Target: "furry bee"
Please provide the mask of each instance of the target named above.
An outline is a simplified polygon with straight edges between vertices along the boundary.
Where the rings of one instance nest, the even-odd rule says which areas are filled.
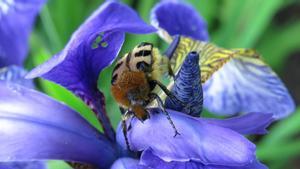
[[[113,96],[120,106],[127,111],[123,112],[123,132],[129,149],[129,145],[126,136],[127,131],[127,127],[125,122],[127,118],[133,115],[140,120],[143,121],[149,118],[149,114],[146,109],[150,102],[156,100],[159,106],[163,111],[166,115],[175,132],[175,136],[179,134],[167,111],[165,109],[162,101],[159,96],[155,93],[155,89],[158,85],[165,93],[173,99],[175,99],[178,101],[174,95],[160,82],[161,76],[165,74],[173,75],[169,62],[169,58],[160,55],[159,50],[150,43],[143,42],[136,46],[132,51],[128,53],[117,62],[115,66],[112,74],[111,87],[111,91]]]
[[[166,115],[175,132],[175,136],[179,134],[167,111],[165,109],[162,100],[166,98],[166,96],[188,108],[188,106],[183,103],[174,96],[168,89],[172,87],[173,83],[171,83],[167,89],[160,81],[163,74],[168,74],[174,77],[174,73],[177,74],[184,60],[189,52],[195,52],[201,55],[199,62],[201,73],[201,83],[205,83],[210,77],[226,63],[233,59],[243,60],[244,62],[248,62],[263,65],[258,59],[259,55],[254,50],[246,49],[227,49],[221,48],[211,43],[195,40],[188,37],[175,35],[177,36],[171,37],[170,35],[171,42],[167,50],[162,56],[158,49],[154,48],[152,44],[144,42],[138,45],[130,52],[118,61],[113,71],[111,85],[111,91],[113,96],[120,106],[127,111],[124,111],[122,117],[123,130],[128,148],[130,147],[126,136],[127,130],[125,120],[132,115],[143,121],[150,117],[146,109],[153,100],[157,101],[158,105]],[[155,91],[156,86],[160,87],[164,93],[162,93],[158,96]]]

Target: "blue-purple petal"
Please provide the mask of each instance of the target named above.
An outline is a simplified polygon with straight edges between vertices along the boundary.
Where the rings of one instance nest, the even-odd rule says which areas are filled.
[[[120,158],[114,162],[110,169],[154,169],[149,167],[148,166],[142,165],[139,164],[139,160],[132,158],[126,157],[122,157],[124,158]]]
[[[268,169],[268,167],[257,160],[254,160],[254,161],[242,168],[243,167],[238,168],[238,167],[232,169]]]
[[[192,52],[187,55],[187,56],[178,73],[175,78],[174,86],[172,87],[171,91],[176,97],[178,99],[182,102],[181,103],[175,102],[177,101],[169,97],[166,98],[165,104],[166,108],[167,108],[188,114],[197,117],[199,117],[202,111],[203,101],[203,94],[202,90],[200,68],[198,62],[199,64],[199,56],[196,52]]]
[[[82,88],[91,87],[95,88],[96,81],[101,70],[112,63],[116,57],[124,40],[124,32],[137,33],[150,33],[156,30],[155,29],[143,22],[133,10],[125,5],[115,2],[106,2],[87,19],[72,36],[67,46],[63,50],[48,61],[30,72],[27,77],[30,78],[41,76],[53,81],[66,87],[72,91],[78,90],[82,92]]]
[[[205,166],[202,164],[198,162],[190,161],[165,161],[154,155],[151,149],[146,149],[148,150],[143,151],[140,162],[142,164],[148,166],[152,168],[167,169],[205,169]]]
[[[258,112],[265,113],[271,113],[275,119],[283,118],[295,111],[295,104],[287,89],[278,76],[267,65],[257,58],[244,57],[242,56],[227,63],[217,72],[203,85],[204,95],[204,106],[213,113],[224,115],[234,115],[240,113]]]
[[[244,135],[253,134],[266,134],[267,132],[266,128],[271,124],[274,119],[272,118],[273,114],[255,113],[251,113],[247,114],[236,117],[224,119],[202,119],[209,123],[226,128],[228,128],[237,132]]]
[[[28,50],[28,39],[33,27],[34,21],[36,16],[45,2],[45,0],[30,0],[32,1],[24,0],[1,0],[0,5],[0,63],[0,67],[2,67],[15,64],[21,66],[27,54]]]
[[[131,148],[136,151],[141,151],[150,148],[152,149],[154,154],[165,161],[186,161],[193,160],[197,162],[200,162],[205,165],[209,164],[233,166],[241,166],[247,164],[255,158],[255,145],[253,144],[241,135],[229,129],[217,126],[200,119],[181,113],[170,110],[167,110],[180,134],[174,137],[174,131],[163,112],[156,109],[152,111],[151,117],[143,123],[136,119],[128,120],[128,124],[131,120],[131,128],[128,132],[128,137]],[[121,129],[119,128],[117,135],[117,139],[120,144],[125,146],[124,139]],[[158,112],[152,112],[157,110]]]
[[[157,4],[152,10],[151,15],[151,24],[158,28],[159,32],[158,32],[161,37],[170,42],[170,37],[178,34],[187,36],[192,37],[204,41],[208,41],[209,37],[206,23],[200,14],[191,6],[182,2],[174,1],[166,0],[168,1],[162,1]]]
[[[108,140],[77,113],[65,105],[55,101],[39,92],[13,84],[1,81],[0,84],[0,119],[1,123],[0,128],[0,161],[4,162],[19,161],[26,161],[52,159],[57,159],[73,161],[78,161],[92,164],[104,167],[110,166],[115,157],[116,153],[113,145]]]
[[[47,162],[39,161],[31,161],[29,162],[12,162],[0,163],[0,169],[45,169],[47,168],[46,163]]]
[[[25,79],[25,74],[26,76],[27,72],[24,68],[17,66],[13,65],[11,66],[5,67],[0,69],[0,80],[3,80],[11,83],[15,83],[26,87],[29,88],[34,88],[34,84],[32,80],[30,79]]]
[[[267,167],[259,162],[260,161],[255,160],[243,166],[230,166],[222,165],[224,166],[216,165],[203,165],[202,163],[191,160],[189,161],[165,161],[154,155],[151,149],[146,149],[148,150],[143,151],[140,162],[140,166],[141,165],[149,166],[150,168],[169,169],[217,169],[267,169]]]

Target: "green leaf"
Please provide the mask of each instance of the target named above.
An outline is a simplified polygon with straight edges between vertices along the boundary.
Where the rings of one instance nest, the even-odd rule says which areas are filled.
[[[190,4],[197,9],[197,10],[206,21],[207,22],[209,27],[213,26],[214,22],[217,17],[219,13],[219,9],[221,6],[219,4],[220,1],[218,0],[207,0],[198,2],[200,1],[198,0],[188,0],[189,4]]]
[[[295,134],[299,132],[300,125],[299,120],[300,122],[300,108],[298,108],[294,114],[287,118],[277,123],[269,130],[269,134],[264,136],[262,140],[258,145],[259,149],[263,152],[267,151],[265,150],[267,149],[271,149],[279,145],[282,145],[292,139]],[[279,146],[279,148],[284,148],[281,146]]]
[[[56,161],[49,161],[48,164],[48,169],[71,169],[73,168],[69,166],[66,162],[62,161],[54,160]]]
[[[299,21],[297,22],[291,23],[287,25],[278,27],[272,26],[270,26],[268,30],[261,38],[257,46],[257,50],[261,53],[268,64],[277,71],[279,72],[284,68],[286,57],[294,51],[298,49],[299,49],[300,40],[299,36],[297,36],[299,33],[300,27],[300,23]]]
[[[280,143],[281,144],[274,145],[271,147],[266,148],[266,147],[257,149],[257,156],[258,156],[260,160],[269,161],[282,160],[283,156],[285,157],[283,158],[290,159],[291,157],[295,157],[299,155],[300,155],[300,140],[295,140],[295,141]]]
[[[223,13],[221,18],[221,26],[219,30],[213,36],[213,42],[214,42],[223,47],[248,47],[252,47],[270,23],[273,17],[276,12],[284,2],[283,0],[262,1],[260,0],[245,0],[243,1],[224,1]]]
[[[55,26],[52,19],[47,5],[45,5],[45,6],[41,12],[40,14],[43,27],[45,31],[45,33],[50,42],[50,48],[52,52],[53,53],[59,51],[63,46],[61,42],[61,40],[58,34]]]
[[[108,115],[112,124],[114,128],[116,128],[121,118],[121,114],[119,108],[119,107],[116,102],[113,98],[111,94],[110,88],[111,84],[111,78],[113,66],[109,66],[111,67],[105,69],[102,71],[98,80],[98,86],[99,90],[103,92],[105,96],[106,106],[107,115]]]

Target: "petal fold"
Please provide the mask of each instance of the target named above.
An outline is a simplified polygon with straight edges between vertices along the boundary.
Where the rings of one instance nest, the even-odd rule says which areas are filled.
[[[0,163],[0,169],[47,169],[47,167],[46,162],[40,161],[33,161],[29,162],[14,162]]]
[[[174,137],[174,130],[164,114],[157,109],[152,109],[151,117],[142,123],[135,118],[131,120],[131,126],[128,132],[128,137],[131,148],[136,151],[141,151],[150,148],[152,149],[154,154],[165,161],[183,161],[181,162],[192,160],[199,162],[205,165],[212,164],[216,165],[241,166],[247,164],[255,158],[255,145],[253,144],[241,135],[229,129],[221,127],[208,123],[204,120],[199,119],[188,115],[170,110],[166,110],[170,113],[171,118],[180,134]],[[120,144],[125,146],[122,130],[119,128],[117,135],[117,139]]]
[[[141,164],[148,166],[154,169],[154,168],[167,169],[205,169],[205,167],[203,164],[191,161],[183,161],[185,162],[177,161],[168,161],[170,162],[165,161],[154,155],[151,149],[146,149],[148,150],[143,151],[141,158]]]
[[[243,166],[230,166],[222,165],[224,166],[212,165],[204,165],[200,162],[196,162],[192,160],[184,162],[180,161],[165,161],[154,155],[151,149],[148,149],[143,152],[141,157],[140,164],[142,164],[150,167],[154,169],[154,168],[165,169],[175,169],[173,168],[180,169],[267,169],[267,167],[259,162],[260,161],[255,160],[252,162]]]
[[[120,158],[114,162],[114,164],[112,165],[110,169],[154,169],[143,165],[141,165],[139,164],[139,160],[127,157],[122,157],[124,158]]]
[[[209,37],[206,23],[199,13],[191,6],[187,4],[176,1],[166,0],[168,1],[163,1],[158,3],[152,10],[151,15],[151,22],[158,30],[159,35],[168,42],[171,42],[173,36],[178,34],[196,38],[196,39],[204,41],[208,41]]]
[[[27,54],[28,50],[28,40],[30,33],[31,33],[35,18],[42,6],[47,0],[33,0],[29,1],[21,0],[1,0],[0,5],[0,63],[0,67],[2,67],[15,64],[21,66]]]
[[[56,159],[83,162],[105,167],[110,166],[115,157],[116,152],[113,145],[108,140],[77,113],[62,103],[57,102],[42,94],[33,90],[25,88],[21,86],[1,81],[0,84],[0,139],[0,161],[6,162],[19,161],[26,161],[52,159]]]
[[[212,124],[226,128],[228,128],[237,132],[244,135],[253,134],[266,134],[267,132],[266,128],[271,124],[274,119],[272,118],[273,114],[255,113],[251,113],[247,114],[236,117],[225,119],[202,119],[211,124]]]

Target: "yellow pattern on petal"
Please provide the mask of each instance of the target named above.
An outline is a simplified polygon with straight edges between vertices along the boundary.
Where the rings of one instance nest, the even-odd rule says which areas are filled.
[[[222,48],[218,47],[214,44],[195,40],[192,39],[187,37],[181,36],[178,44],[171,58],[171,62],[172,70],[177,74],[184,60],[188,53],[194,51],[200,54],[200,58],[199,63],[201,71],[201,82],[203,83],[211,77],[213,73],[220,69],[220,68],[232,58],[238,55],[239,51],[240,53],[244,52],[238,49],[236,50],[229,50]]]

